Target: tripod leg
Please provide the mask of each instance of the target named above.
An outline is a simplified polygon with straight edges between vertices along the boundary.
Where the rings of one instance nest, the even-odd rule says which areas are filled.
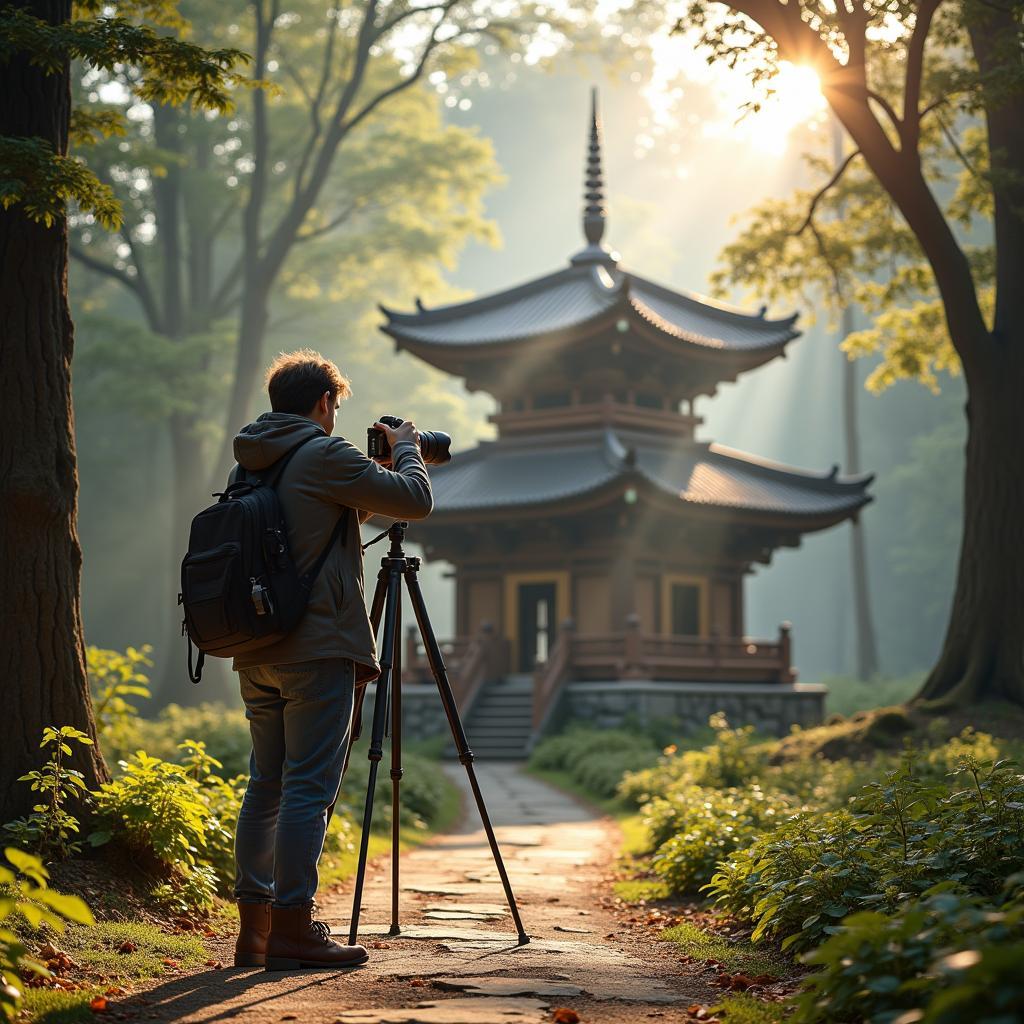
[[[401,815],[400,792],[400,781],[403,775],[401,755],[401,715],[402,635],[401,625],[402,619],[401,595],[400,590],[396,613],[396,624],[394,636],[393,667],[391,690],[391,762],[390,777],[392,781],[392,843],[391,862],[392,884],[391,926],[388,933],[393,936],[400,934],[399,915],[400,852],[400,819]]]
[[[458,753],[460,761],[466,770],[474,797],[517,932],[520,945],[528,943],[529,938],[524,929],[518,908],[473,767],[474,756],[470,748],[447,674],[442,655],[431,625],[414,565],[405,570],[405,579],[432,673],[434,677]]]
[[[392,666],[392,655],[396,647],[396,622],[401,595],[401,570],[399,565],[391,565],[387,575],[384,626],[380,661],[381,671],[376,686],[374,713],[368,756],[370,762],[367,794],[364,809],[348,943],[354,945],[357,939],[361,900],[364,881],[377,772],[382,756],[382,749],[387,717],[388,698]]]

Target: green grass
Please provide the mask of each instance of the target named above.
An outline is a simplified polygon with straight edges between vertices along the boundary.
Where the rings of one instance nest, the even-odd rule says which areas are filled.
[[[57,944],[78,963],[103,975],[112,982],[125,982],[158,976],[166,970],[165,958],[176,961],[182,968],[196,967],[208,959],[208,951],[201,939],[191,935],[168,934],[156,926],[137,922],[102,922],[90,927],[70,927]],[[123,953],[118,951],[127,941],[135,947],[134,951]]]
[[[21,1010],[33,1024],[75,1024],[99,1019],[99,1015],[93,1013],[89,1006],[91,1000],[101,989],[66,992],[57,990],[32,988],[26,991]]]
[[[752,976],[767,975],[778,977],[786,973],[787,965],[783,957],[771,951],[758,948],[745,939],[732,940],[705,930],[695,925],[685,922],[663,930],[659,940],[673,942],[681,952],[692,958],[721,964],[724,970],[734,973],[741,972]]]
[[[912,698],[919,690],[924,677],[924,673],[913,673],[900,677],[879,676],[869,680],[860,680],[846,676],[827,676],[819,681],[827,686],[826,709],[827,714],[841,714],[848,717],[858,711],[874,709],[880,707],[902,704]]]
[[[746,994],[741,994],[728,997],[712,1009],[730,1024],[780,1024],[785,1018],[785,1008],[783,1004],[762,1002]]]
[[[669,886],[666,882],[654,879],[635,878],[618,881],[613,884],[613,892],[627,903],[649,902],[666,899],[670,896]]]

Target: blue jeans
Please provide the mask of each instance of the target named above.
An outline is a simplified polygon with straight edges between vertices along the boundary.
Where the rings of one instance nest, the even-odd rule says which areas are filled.
[[[278,907],[299,907],[311,904],[318,886],[317,866],[326,834],[328,810],[337,796],[345,764],[353,711],[354,663],[346,659],[327,659],[296,664],[267,666],[239,670],[240,684],[252,740],[249,780],[237,822],[235,843],[236,869],[235,898],[244,901],[271,902]]]

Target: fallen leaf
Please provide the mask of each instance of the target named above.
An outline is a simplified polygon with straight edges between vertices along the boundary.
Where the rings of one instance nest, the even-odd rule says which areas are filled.
[[[96,996],[89,1002],[90,1010],[95,1013],[106,1012],[108,1008],[108,1000],[103,996]]]
[[[413,987],[424,987],[428,984],[424,979],[420,978],[414,978],[409,980],[409,985]]]
[[[129,954],[135,952],[137,949],[137,945],[129,940],[126,940],[118,947],[117,952],[123,954]]]
[[[205,966],[218,970],[223,968],[223,964],[221,961],[217,960],[210,959],[205,962]]]
[[[559,1007],[554,1010],[552,1020],[552,1024],[579,1024],[580,1018],[576,1011],[570,1008],[564,1007]]]
[[[169,957],[164,957],[162,962],[166,966],[170,967],[175,968],[179,967],[179,962]]]

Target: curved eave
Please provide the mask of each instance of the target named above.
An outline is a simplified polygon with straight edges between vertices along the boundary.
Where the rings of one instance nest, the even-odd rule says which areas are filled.
[[[380,325],[381,331],[394,339],[397,350],[406,350],[441,370],[465,377],[472,369],[498,360],[523,356],[527,351],[542,352],[547,349],[553,352],[613,327],[619,319],[627,319],[632,330],[656,346],[661,352],[687,363],[695,362],[717,367],[727,367],[737,372],[760,366],[783,354],[788,344],[800,335],[799,331],[789,328],[784,335],[762,345],[732,346],[718,340],[689,332],[670,324],[639,300],[626,298],[596,315],[555,330],[477,342],[441,342],[415,337],[393,322]]]
[[[755,507],[734,502],[695,498],[652,478],[639,467],[622,469],[590,487],[533,500],[492,503],[448,509],[439,503],[428,520],[416,524],[418,532],[477,523],[506,521],[510,518],[555,520],[572,517],[622,501],[624,492],[630,487],[636,488],[638,499],[669,515],[677,516],[682,514],[713,522],[810,533],[819,531],[856,517],[860,510],[874,499],[863,491],[870,479],[862,485],[856,484],[832,506],[812,511],[794,509]]]

